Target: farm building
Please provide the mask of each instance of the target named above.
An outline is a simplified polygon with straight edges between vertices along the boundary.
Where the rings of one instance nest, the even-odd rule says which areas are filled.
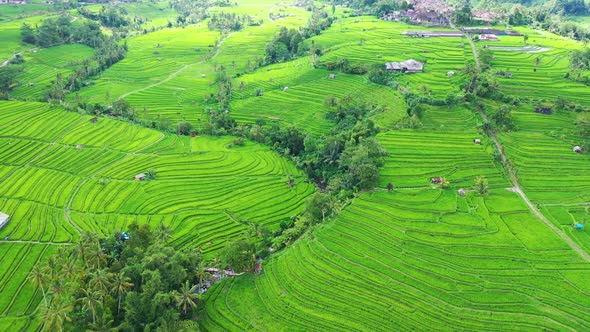
[[[406,31],[401,34],[405,35],[418,38],[443,37],[464,37],[464,33],[463,33],[459,31]]]
[[[497,35],[493,34],[480,34],[479,36],[479,40],[492,41],[499,41],[499,39]]]
[[[584,224],[580,223],[576,223],[575,225],[574,223],[574,228],[577,229],[584,229]]]
[[[447,76],[451,77],[455,76],[455,72],[453,71],[449,71],[448,73],[447,71]]]
[[[385,64],[386,70],[391,71],[399,71],[405,73],[412,73],[423,72],[424,68],[424,64],[422,62],[412,59],[401,62],[391,62]]]
[[[497,75],[505,78],[512,78],[513,76],[514,75],[510,72],[498,72]]]
[[[135,178],[136,181],[141,181],[145,179],[146,178],[146,174],[145,173],[141,173],[135,176]]]
[[[0,229],[10,220],[10,216],[4,213],[0,212]]]
[[[335,79],[336,77],[336,75],[334,74],[329,74],[328,77],[330,79]]]
[[[474,139],[474,144],[479,145],[481,145],[481,139]]]
[[[81,150],[83,149],[83,145],[76,145],[76,149]]]
[[[97,117],[93,117],[95,118],[90,119],[90,123],[97,123],[98,122],[98,118]]]
[[[551,115],[553,112],[552,113],[552,108],[548,107],[536,107],[535,109],[535,113],[543,114],[547,115]]]
[[[573,149],[574,152],[577,153],[582,153],[583,151],[583,149],[579,146],[574,146]]]
[[[492,34],[498,36],[522,36],[524,35],[516,31],[510,30],[501,30],[483,27],[465,27],[461,29],[466,33],[479,34]]]
[[[457,192],[459,196],[465,196],[466,194],[466,193],[465,189],[462,189],[462,188],[457,191]]]
[[[434,177],[432,178],[431,179],[431,183],[438,184],[442,183],[442,178],[440,177]]]

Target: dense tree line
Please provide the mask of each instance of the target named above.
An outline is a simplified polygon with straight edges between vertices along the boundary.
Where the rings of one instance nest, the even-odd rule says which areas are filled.
[[[286,27],[282,27],[278,33],[273,37],[272,41],[267,44],[265,50],[265,61],[269,64],[282,62],[290,60],[302,55],[303,55],[306,50],[303,40],[304,40],[303,36],[297,29],[287,29]]]
[[[85,7],[80,7],[78,10],[79,13],[85,17],[94,21],[99,21],[102,25],[113,28],[117,28],[131,24],[129,20],[126,16],[127,12],[124,7],[115,6],[109,5],[111,6],[102,6],[98,12],[94,12],[89,10]]]
[[[251,16],[247,15],[240,15],[233,13],[220,12],[222,13],[214,14],[212,15],[207,23],[209,30],[216,30],[224,32],[234,31],[238,31],[242,29],[247,26],[255,25],[259,25],[261,22],[254,22]]]
[[[41,319],[46,330],[55,331],[69,330],[82,331],[92,330],[159,331],[199,331],[198,325],[194,320],[199,297],[195,290],[204,266],[199,252],[194,250],[178,250],[166,243],[170,237],[170,230],[161,224],[153,231],[146,225],[131,224],[127,233],[119,233],[103,240],[93,233],[83,233],[79,241],[70,250],[63,247],[43,264],[37,264],[31,273],[30,278],[41,291],[43,297]]]

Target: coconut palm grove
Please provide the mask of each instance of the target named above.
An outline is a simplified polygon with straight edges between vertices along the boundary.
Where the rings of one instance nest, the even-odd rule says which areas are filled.
[[[170,332],[210,331],[590,331],[590,121],[590,1],[579,0],[0,0],[0,332],[82,331]]]

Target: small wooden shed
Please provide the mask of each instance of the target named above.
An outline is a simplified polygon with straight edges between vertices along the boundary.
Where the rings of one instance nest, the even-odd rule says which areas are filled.
[[[481,143],[481,139],[474,139],[474,144],[479,145],[481,145],[482,141]]]

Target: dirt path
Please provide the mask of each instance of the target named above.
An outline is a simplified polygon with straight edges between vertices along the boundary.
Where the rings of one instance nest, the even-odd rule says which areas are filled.
[[[590,263],[590,255],[577,244],[559,228],[543,215],[537,207],[528,197],[521,187],[518,178],[512,169],[506,168],[511,181],[513,185],[509,190],[518,194],[526,204],[534,215],[539,219],[547,226],[551,229],[560,237],[586,261]],[[505,154],[503,147],[493,131],[487,133],[494,143],[498,152],[499,152],[504,165],[508,164],[508,159]],[[489,121],[485,113],[481,110],[479,110],[479,114],[485,122]]]
[[[220,54],[222,44],[233,34],[229,34],[221,40],[216,47],[216,52],[210,57],[196,63],[184,65],[184,66],[169,75],[169,76],[162,80],[141,88],[128,92],[118,97],[118,99],[123,99],[130,95],[150,89],[165,83],[171,80],[184,71],[189,68],[196,65],[202,64],[216,57]]]
[[[542,214],[535,204],[533,204],[521,187],[518,178],[513,169],[507,168],[505,167],[509,176],[513,186],[510,190],[518,194],[526,204],[534,215],[566,242],[571,248],[581,255],[584,260],[590,263],[590,255],[564,233],[560,228],[556,226]],[[488,135],[494,143],[504,165],[508,165],[508,159],[505,154],[503,147],[493,131],[489,131]],[[481,67],[476,46],[472,39],[467,35],[468,40],[473,54],[476,65],[476,78],[481,71]],[[484,122],[490,122],[486,115],[481,109],[477,109]],[[477,94],[477,78],[474,83],[474,94]],[[451,28],[456,29],[454,25],[451,22]]]

